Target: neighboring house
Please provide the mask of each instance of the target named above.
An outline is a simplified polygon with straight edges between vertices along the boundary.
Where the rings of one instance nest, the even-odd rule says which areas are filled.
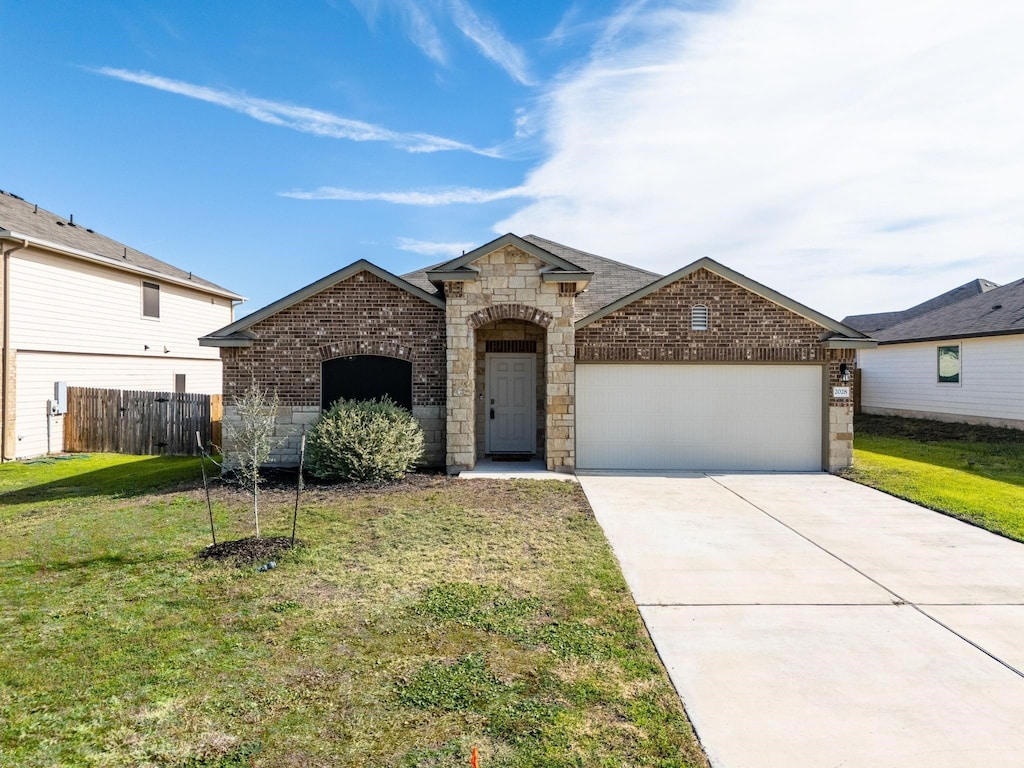
[[[849,465],[852,455],[852,402],[848,388],[855,350],[874,345],[871,339],[707,258],[664,277],[532,236],[507,235],[443,264],[401,277],[361,260],[199,340],[220,349],[224,366],[225,421],[237,418],[230,402],[254,381],[280,394],[280,434],[293,434],[272,457],[282,465],[296,462],[297,432],[339,397],[364,398],[387,394],[411,409],[425,429],[429,462],[455,472],[473,467],[480,457],[543,457],[549,469],[752,469],[790,471],[833,469]]]
[[[976,279],[908,309],[900,311],[847,316],[841,322],[866,334],[873,334],[884,329],[939,309],[979,295],[998,287],[997,283],[983,279]]]
[[[861,406],[863,412],[1012,427],[1024,429],[1024,279],[1001,287],[989,281],[977,280],[919,306],[933,305],[929,312],[895,313],[898,317],[871,333],[879,342],[878,348],[859,351],[857,360],[862,371]],[[865,319],[879,315],[849,317],[843,322],[865,330]]]
[[[232,320],[234,303],[242,298],[238,295],[5,192],[0,192],[0,254],[2,258],[2,340],[2,455],[4,460],[33,456],[62,450],[63,418],[51,410],[57,381],[73,386],[218,394],[221,390],[221,365],[216,351],[200,347],[196,338]]]

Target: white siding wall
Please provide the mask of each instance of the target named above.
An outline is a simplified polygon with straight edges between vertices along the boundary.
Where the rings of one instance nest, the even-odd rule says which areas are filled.
[[[142,280],[140,276],[52,254],[27,249],[14,254],[11,265],[11,344],[13,349],[88,352],[110,354],[146,355],[155,358],[163,357],[166,346],[172,355],[219,360],[219,349],[198,346],[198,338],[231,323],[231,301],[151,278],[145,279],[160,285],[160,319],[142,318]]]
[[[68,385],[173,392],[175,374],[185,373],[187,392],[219,394],[222,388],[219,349],[200,347],[197,338],[232,322],[231,301],[152,278],[144,279],[160,285],[160,318],[142,318],[142,277],[69,258],[29,249],[17,252],[11,259],[11,346],[15,353],[16,456],[20,458],[43,454],[47,449],[47,401],[52,399],[54,381],[66,381]],[[51,420],[50,450],[62,449],[63,420],[58,417]]]
[[[186,374],[186,390],[193,393],[216,394],[221,392],[221,366],[219,360],[151,359],[117,357],[109,356],[19,352],[16,359],[17,379],[16,404],[16,458],[24,458],[47,453],[47,402],[53,398],[55,381],[65,381],[70,386],[96,387],[152,391],[174,391],[174,374]],[[51,418],[50,451],[62,451],[63,417]]]
[[[862,408],[867,412],[896,414],[1024,427],[1024,335],[879,346],[873,350],[863,350],[857,355],[862,372]],[[937,346],[961,344],[961,381],[959,385],[937,383]]]

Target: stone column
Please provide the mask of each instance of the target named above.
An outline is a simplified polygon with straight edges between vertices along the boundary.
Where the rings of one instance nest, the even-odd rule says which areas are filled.
[[[448,473],[453,474],[474,468],[476,457],[475,434],[475,358],[474,331],[466,322],[467,307],[460,290],[451,290],[446,301],[447,380],[446,389],[447,405],[446,428],[446,465]]]

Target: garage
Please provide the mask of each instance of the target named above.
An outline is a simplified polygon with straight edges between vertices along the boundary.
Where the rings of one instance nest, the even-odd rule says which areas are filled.
[[[581,469],[807,471],[821,471],[823,464],[823,421],[824,375],[821,365],[661,364],[624,364],[598,363],[576,365],[576,440],[577,466]]]

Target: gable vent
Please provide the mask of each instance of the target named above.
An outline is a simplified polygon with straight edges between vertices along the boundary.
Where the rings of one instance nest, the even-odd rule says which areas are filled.
[[[709,312],[707,307],[703,305],[696,305],[691,308],[691,330],[696,331],[704,331],[708,330],[709,316]]]

